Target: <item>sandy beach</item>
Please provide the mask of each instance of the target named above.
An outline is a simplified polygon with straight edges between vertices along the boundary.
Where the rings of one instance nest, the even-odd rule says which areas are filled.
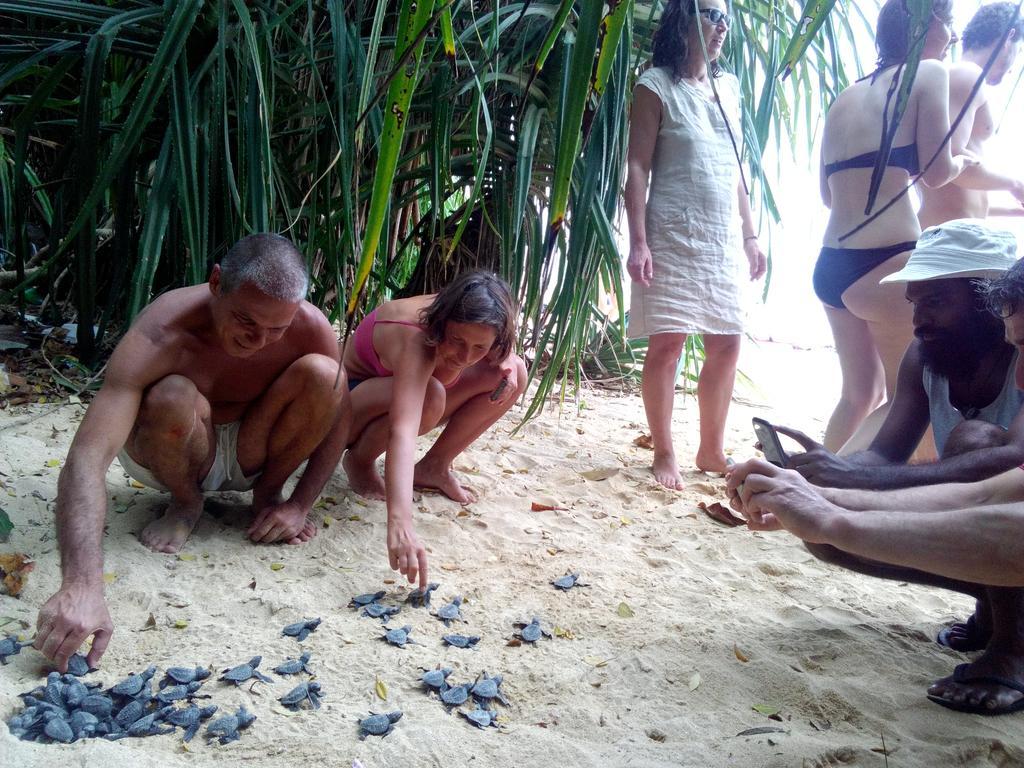
[[[117,628],[99,671],[88,677],[109,683],[147,666],[208,665],[217,672],[262,653],[264,671],[306,648],[324,696],[321,710],[292,713],[276,701],[298,680],[235,688],[212,679],[202,688],[223,711],[244,703],[258,718],[238,741],[223,747],[197,738],[185,748],[178,734],[113,742],[89,740],[66,746],[23,743],[0,727],[0,752],[9,766],[363,766],[635,766],[888,766],[906,768],[1024,766],[1024,720],[1020,715],[989,719],[946,711],[924,698],[926,685],[968,658],[933,643],[938,628],[972,609],[967,599],[946,592],[872,580],[820,564],[787,534],[759,534],[713,522],[696,505],[723,497],[724,480],[690,472],[683,493],[656,488],[649,471],[650,452],[632,444],[645,429],[640,395],[584,391],[582,410],[554,405],[513,435],[518,409],[462,456],[455,466],[481,498],[468,509],[432,494],[418,499],[418,530],[429,549],[435,608],[462,595],[464,621],[452,630],[483,637],[475,650],[443,647],[444,625],[426,610],[403,607],[391,626],[412,625],[415,644],[399,649],[381,641],[382,624],[345,607],[352,595],[384,589],[397,605],[410,591],[386,565],[384,504],[355,497],[339,468],[314,511],[320,534],[302,546],[253,546],[245,539],[246,495],[208,496],[207,511],[180,556],[153,554],[135,536],[166,502],[159,492],[133,487],[116,461],[107,476],[111,502],[105,541],[107,597]],[[15,407],[0,414],[0,502],[16,526],[3,550],[29,553],[37,562],[21,599],[0,596],[1,631],[32,636],[37,608],[59,585],[58,555],[52,520],[58,473],[84,409],[81,405]],[[742,365],[756,385],[743,387],[731,411],[728,444],[737,460],[753,455],[750,416],[777,418],[818,435],[835,392],[832,356],[773,345],[747,346]],[[468,682],[483,672],[504,675],[500,728],[480,732],[420,688],[422,668],[453,667],[451,682]],[[28,648],[0,669],[0,718],[7,719],[21,707],[17,694],[37,685],[46,671],[40,655]],[[696,402],[679,397],[674,429],[684,463],[696,449]],[[358,740],[357,718],[399,708],[405,714],[388,737]],[[534,646],[510,644],[517,623],[536,617],[556,636]],[[285,623],[318,616],[324,623],[301,644],[280,634]],[[561,593],[549,582],[573,571],[589,586]],[[775,731],[738,736],[757,727]],[[557,508],[531,512],[532,503]]]

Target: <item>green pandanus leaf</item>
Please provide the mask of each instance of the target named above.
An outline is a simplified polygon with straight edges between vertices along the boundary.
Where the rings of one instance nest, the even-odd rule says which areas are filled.
[[[599,51],[590,86],[598,100],[604,95],[612,65],[618,52],[619,44],[627,20],[632,12],[633,0],[608,0],[609,9],[601,23],[598,45]],[[589,135],[596,105],[591,104],[584,117],[582,135],[585,144]]]
[[[607,85],[609,74],[618,51],[618,45],[627,21],[630,17],[633,11],[634,0],[608,0],[609,9],[601,23],[598,60],[592,81],[593,90],[598,97],[603,96]]]
[[[56,257],[52,255],[45,263],[42,270],[27,276],[25,269],[28,258],[29,243],[25,224],[28,220],[27,211],[29,196],[28,159],[28,143],[31,127],[38,112],[44,109],[51,96],[76,62],[71,57],[60,60],[50,69],[21,109],[14,122],[15,138],[12,173],[14,180],[13,201],[14,219],[2,223],[5,228],[13,224],[16,228],[15,268],[18,284],[13,291],[18,298],[19,311],[23,314],[25,310],[24,290],[36,275],[40,275],[51,266]]]
[[[183,50],[202,5],[201,0],[183,0],[167,8],[169,15],[161,42],[140,86],[129,113],[123,124],[111,154],[100,167],[90,191],[67,232],[60,246],[49,259],[51,260],[67,249],[73,239],[92,214],[92,209],[106,192],[128,157],[136,151],[138,143],[150,121],[158,103],[169,83],[172,67]]]
[[[151,177],[146,179],[150,183],[138,249],[138,260],[130,284],[129,299],[127,311],[127,323],[131,323],[149,301],[154,278],[159,262],[169,221],[170,210],[176,183],[173,172],[174,162],[172,147],[173,129],[167,129],[158,157],[153,167]]]
[[[541,124],[546,115],[546,111],[532,103],[526,110],[524,118],[520,123],[520,133],[515,168],[512,219],[515,234],[511,249],[513,253],[518,250],[521,237],[526,230],[527,222],[523,219],[526,213],[527,203],[533,177],[534,158]]]
[[[791,74],[797,63],[807,50],[815,36],[824,24],[837,0],[808,0],[803,9],[797,26],[786,48],[781,64],[780,78],[784,80]]]
[[[457,76],[456,53],[454,30],[452,16],[451,3],[443,9],[440,19],[440,25],[442,42],[445,56],[451,68],[453,76]]]
[[[590,87],[602,18],[603,4],[598,2],[585,2],[577,26],[577,30],[561,117],[556,159],[552,182],[550,217],[546,247],[546,253],[552,253],[558,233],[564,222],[568,204],[573,170],[581,146],[583,117],[590,91]]]
[[[525,91],[529,92],[533,82],[543,69],[548,56],[559,38],[563,33],[563,28],[574,5],[574,0],[562,0],[556,15],[553,19],[549,30],[539,49],[526,86]]]
[[[484,124],[484,134],[482,143],[478,132],[476,138],[482,145],[477,153],[477,162],[473,174],[474,183],[463,215],[458,224],[454,233],[449,242],[445,251],[445,260],[450,259],[459,243],[472,215],[475,206],[482,203],[482,189],[485,176],[485,169],[490,158],[493,140],[493,124],[484,91],[479,78],[475,78],[478,91],[478,108],[480,117]],[[475,120],[475,124],[479,126],[480,120]]]
[[[900,123],[907,107],[920,60],[923,47],[932,17],[933,0],[906,0],[906,6],[910,15],[910,44],[906,60],[898,66],[887,98],[883,116],[881,143],[871,177],[865,211],[865,216],[872,212],[883,177],[886,170],[893,142]]]
[[[204,276],[206,255],[201,233],[202,207],[200,201],[197,167],[197,133],[189,75],[186,61],[182,56],[176,65],[172,79],[170,106],[170,125],[174,132],[177,164],[178,205],[190,258],[188,267],[189,283],[200,282]]]
[[[431,18],[434,4],[425,0],[403,0],[398,22],[395,53],[396,60],[405,60],[400,70],[393,78],[389,87],[370,200],[362,245],[362,251],[346,310],[347,326],[350,327],[362,290],[371,271],[380,241],[381,234],[391,199],[391,190],[406,129],[406,120],[418,76],[419,62],[424,42],[421,32]],[[409,56],[405,56],[411,46],[416,46]]]
[[[453,131],[453,103],[444,97],[451,83],[451,74],[448,69],[440,68],[434,74],[431,86],[435,105],[431,112],[430,139],[431,171],[430,186],[431,217],[435,236],[440,232],[444,218],[444,202],[448,199],[451,176],[451,138]]]

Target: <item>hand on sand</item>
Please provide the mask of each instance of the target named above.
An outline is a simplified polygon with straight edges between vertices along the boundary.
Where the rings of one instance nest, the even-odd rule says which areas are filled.
[[[54,661],[60,673],[66,672],[69,659],[89,636],[93,635],[93,643],[86,659],[90,668],[96,667],[108,644],[114,627],[100,586],[94,588],[74,583],[63,587],[40,608],[37,620],[37,632],[33,647]]]
[[[782,469],[763,460],[753,459],[733,467],[728,475],[727,486],[731,506],[747,519],[749,528],[756,530],[776,530],[783,528],[803,540],[812,543],[828,543],[825,534],[828,524],[841,511],[825,499],[820,493],[795,471]]]
[[[276,502],[257,508],[255,502],[253,508],[255,516],[247,532],[250,539],[256,543],[286,542],[290,544],[297,544],[307,542],[316,535],[316,527],[308,518],[308,508],[292,501],[277,500]]]
[[[417,537],[411,520],[401,521],[389,519],[387,529],[387,542],[390,567],[408,578],[409,583],[415,583],[418,575],[419,587],[423,591],[427,588],[428,580],[426,550]]]

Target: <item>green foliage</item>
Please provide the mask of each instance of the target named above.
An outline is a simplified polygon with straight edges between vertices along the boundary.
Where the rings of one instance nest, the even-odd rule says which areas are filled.
[[[632,358],[621,320],[594,311],[608,293],[623,307],[625,283],[616,227],[628,134],[628,107],[638,67],[647,60],[660,3],[647,0],[481,2],[468,0],[277,2],[270,0],[135,0],[131,3],[0,0],[0,232],[0,247],[13,255],[14,297],[31,285],[79,321],[80,358],[93,363],[105,335],[118,332],[160,291],[203,280],[214,262],[244,233],[272,230],[285,233],[300,245],[312,269],[311,299],[336,322],[393,295],[433,291],[462,269],[477,266],[498,270],[512,285],[525,315],[520,342],[533,359],[540,386],[530,416],[559,385],[564,396],[573,390],[599,327],[623,362]],[[726,66],[739,75],[744,96],[743,159],[750,167],[762,214],[776,215],[761,157],[769,143],[793,141],[793,125],[813,120],[847,80],[835,43],[851,36],[842,0],[800,59],[786,58],[803,10],[794,0],[736,0]],[[774,81],[783,63],[793,72],[783,86]]]

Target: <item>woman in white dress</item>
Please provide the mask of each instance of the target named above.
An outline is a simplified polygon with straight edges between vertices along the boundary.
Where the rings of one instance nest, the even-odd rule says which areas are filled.
[[[700,424],[700,442],[695,461],[698,470],[721,472],[725,470],[724,433],[743,329],[740,286],[745,270],[753,281],[765,273],[765,257],[759,245],[730,133],[740,147],[742,136],[738,80],[717,66],[730,23],[726,0],[698,0],[696,14],[692,0],[668,0],[654,39],[653,66],[638,79],[631,113],[625,202],[631,242],[627,266],[632,282],[629,337],[650,337],[643,373],[642,393],[654,450],[653,473],[660,484],[679,490],[683,484],[672,441],[671,419],[678,362],[688,334],[703,334],[705,357],[697,387]]]

